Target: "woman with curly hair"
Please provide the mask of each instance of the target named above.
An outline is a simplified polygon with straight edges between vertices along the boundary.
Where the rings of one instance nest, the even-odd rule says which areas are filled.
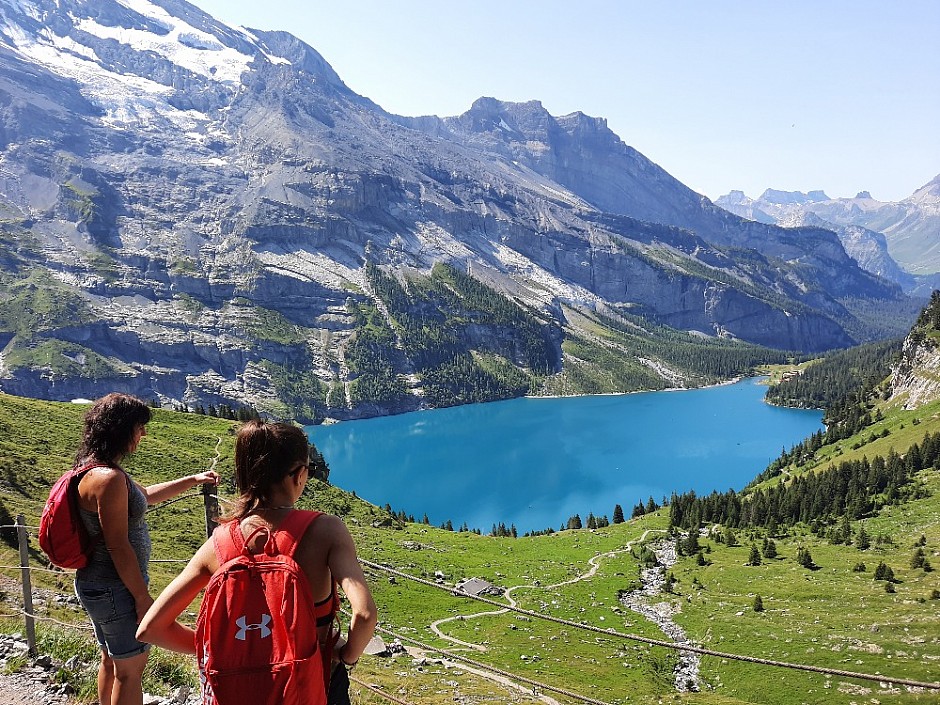
[[[142,675],[147,661],[149,646],[136,640],[135,633],[138,624],[153,601],[148,591],[148,567],[151,544],[145,517],[147,506],[172,498],[197,485],[218,482],[218,475],[212,470],[145,487],[135,483],[119,463],[137,449],[151,418],[151,410],[141,400],[126,394],[112,393],[96,401],[85,414],[83,436],[76,458],[76,466],[91,466],[78,483],[79,509],[82,522],[96,543],[87,565],[76,572],[75,583],[76,594],[92,622],[101,653],[97,682],[99,702],[103,705],[140,705],[142,701]]]

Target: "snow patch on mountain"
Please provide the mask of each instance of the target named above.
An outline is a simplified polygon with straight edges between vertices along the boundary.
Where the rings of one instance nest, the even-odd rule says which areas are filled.
[[[76,23],[76,28],[103,39],[113,39],[137,51],[151,51],[192,72],[221,83],[237,85],[252,58],[231,48],[225,47],[211,35],[191,27],[164,12],[164,16],[155,19],[170,26],[169,34],[161,36],[145,30],[119,27],[106,27],[89,18],[82,19]]]
[[[104,114],[101,118],[102,123],[111,127],[140,126],[159,127],[169,122],[174,129],[185,131],[195,130],[208,120],[207,116],[195,110],[180,110],[169,104],[168,99],[174,92],[172,88],[140,76],[113,72],[100,65],[97,54],[91,49],[67,37],[61,37],[47,30],[42,34],[43,41],[34,41],[20,31],[12,31],[7,34],[16,42],[16,48],[21,55],[46,67],[55,73],[75,80],[81,87],[82,94],[101,108]]]

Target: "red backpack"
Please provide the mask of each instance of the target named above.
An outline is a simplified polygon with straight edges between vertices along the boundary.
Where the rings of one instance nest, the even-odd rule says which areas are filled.
[[[91,538],[79,515],[78,496],[78,484],[86,472],[96,467],[102,467],[101,462],[94,462],[72,469],[61,476],[52,487],[47,501],[42,512],[39,528],[39,544],[51,562],[60,567],[70,569],[79,569],[86,566],[92,551],[102,537]]]
[[[297,544],[309,526],[321,513],[295,510],[291,512],[274,533],[264,526],[252,533],[247,542],[259,532],[269,533],[263,552],[254,555],[249,552],[238,521],[232,521],[214,529],[213,541],[220,566],[207,585],[196,624],[195,644],[205,705],[239,705],[250,700],[253,705],[326,705],[323,658],[320,652],[313,599],[307,578],[293,557]]]

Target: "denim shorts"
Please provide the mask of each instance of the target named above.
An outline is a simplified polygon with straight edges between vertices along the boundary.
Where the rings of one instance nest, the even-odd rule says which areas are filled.
[[[135,601],[128,589],[122,584],[106,584],[75,581],[75,588],[77,597],[91,619],[98,644],[112,659],[124,659],[136,656],[149,651],[150,645],[136,640],[136,632],[138,624]]]

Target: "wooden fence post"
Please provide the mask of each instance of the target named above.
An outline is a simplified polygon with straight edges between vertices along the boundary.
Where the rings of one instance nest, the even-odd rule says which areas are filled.
[[[23,596],[28,653],[32,656],[37,656],[34,613],[33,608],[30,571],[29,566],[28,539],[24,514],[18,514],[16,520],[19,547],[21,572],[22,576]]]
[[[219,509],[218,494],[218,487],[213,484],[207,483],[202,485],[202,492],[204,500],[206,528],[206,532],[207,538],[211,537],[213,530],[218,524]]]

